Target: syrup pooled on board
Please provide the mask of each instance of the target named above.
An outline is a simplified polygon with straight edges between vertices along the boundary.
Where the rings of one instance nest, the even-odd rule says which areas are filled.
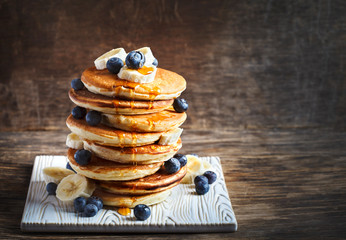
[[[118,213],[124,216],[126,216],[130,214],[131,212],[132,211],[128,208],[126,207],[122,207],[118,209]]]

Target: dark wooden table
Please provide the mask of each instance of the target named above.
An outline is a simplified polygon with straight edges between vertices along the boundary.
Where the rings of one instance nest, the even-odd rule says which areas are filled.
[[[188,120],[184,124],[182,153],[196,153],[201,156],[220,156],[230,196],[239,225],[238,231],[234,233],[204,234],[188,234],[184,239],[274,238],[311,239],[346,238],[346,115],[345,44],[346,8],[343,1],[118,1],[0,1],[1,34],[0,95],[1,112],[0,119],[0,239],[102,239],[106,238],[143,239],[181,238],[181,235],[155,234],[133,235],[115,234],[21,233],[20,224],[35,155],[62,155],[66,153],[65,138],[68,132],[64,122],[73,106],[67,95],[71,79],[79,76],[85,67],[91,66],[94,59],[111,48],[122,47],[129,51],[143,46],[150,46],[162,67],[179,73],[186,78],[188,85],[183,95],[189,102]]]

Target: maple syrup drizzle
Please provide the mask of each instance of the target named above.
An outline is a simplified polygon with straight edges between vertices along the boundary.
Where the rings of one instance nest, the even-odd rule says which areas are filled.
[[[134,89],[130,88],[130,98],[133,99],[134,99]]]
[[[134,203],[137,199],[137,197],[131,197],[132,203]]]
[[[148,109],[152,109],[153,107],[153,101],[150,101],[149,104]]]
[[[154,70],[154,68],[150,67],[143,66],[143,67],[137,70],[138,72],[144,75],[148,75],[152,73]]]
[[[126,207],[122,207],[118,209],[118,213],[124,216],[126,216],[130,214],[131,212],[132,211],[128,208]]]
[[[122,149],[124,147],[125,137],[125,133],[119,133],[121,132],[117,133],[119,140],[119,144]]]
[[[131,132],[132,136],[132,144],[133,146],[136,145],[137,141],[137,136],[135,132]]]
[[[152,120],[153,119],[148,119],[149,125],[149,130],[153,130],[154,128],[154,124]]]
[[[119,101],[117,100],[113,100],[112,102],[115,109],[117,110],[119,106]]]

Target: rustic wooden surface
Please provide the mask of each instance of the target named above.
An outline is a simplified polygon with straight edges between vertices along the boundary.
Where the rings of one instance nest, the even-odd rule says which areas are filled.
[[[38,154],[65,154],[65,137],[68,132],[64,121],[73,106],[67,96],[70,80],[80,75],[83,69],[91,65],[94,59],[111,48],[120,47],[130,50],[150,45],[161,67],[180,73],[187,79],[188,86],[183,95],[188,101],[190,106],[183,136],[183,152],[221,156],[228,189],[239,225],[238,232],[229,234],[192,234],[185,237],[193,239],[264,238],[341,238],[346,236],[346,88],[345,75],[346,5],[344,1],[120,1],[79,1],[0,1],[1,62],[0,67],[0,200],[0,238],[31,239],[58,239],[71,238],[71,234],[57,234],[21,233],[19,227],[34,158]],[[174,235],[127,235],[73,234],[72,238],[102,239],[109,237],[131,239],[156,239],[181,237]]]

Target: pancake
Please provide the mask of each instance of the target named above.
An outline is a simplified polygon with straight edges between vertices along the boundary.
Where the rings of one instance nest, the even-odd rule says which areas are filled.
[[[94,196],[100,197],[102,200],[104,205],[110,206],[123,207],[133,208],[137,205],[140,204],[144,204],[149,206],[155,204],[159,203],[163,201],[170,195],[171,191],[170,189],[164,191],[151,194],[144,195],[138,196],[123,195],[119,195],[107,192],[97,188],[94,192],[93,195]]]
[[[165,161],[169,159],[174,156],[177,151],[183,146],[180,138],[177,143],[170,145],[165,145],[153,144],[142,146],[130,148],[126,147],[127,148],[114,147],[101,145],[88,140],[83,140],[84,148],[94,153],[95,155],[104,159],[121,163],[131,163],[146,164]]]
[[[177,173],[171,174],[166,173],[164,169],[162,168],[157,172],[152,175],[142,178],[136,180],[126,181],[101,181],[97,182],[98,187],[105,191],[117,194],[134,195],[141,195],[154,193],[164,191],[172,188],[180,183],[183,178],[186,174],[187,170],[187,166],[183,166]]]
[[[84,119],[76,119],[71,115],[67,118],[66,123],[67,127],[74,133],[78,135],[80,138],[89,140],[99,144],[104,145],[120,147],[132,147],[146,145],[151,144],[160,139],[162,132],[148,133],[128,132],[109,127],[102,124],[96,126],[92,126],[88,125]]]
[[[86,108],[91,109],[105,113],[116,114],[124,114],[128,115],[145,114],[159,112],[165,109],[170,107],[173,103],[173,99],[166,100],[148,101],[139,101],[119,99],[105,96],[99,94],[95,94],[85,89],[80,90],[76,91],[74,89],[70,89],[69,96],[72,102],[79,106]]]
[[[144,165],[122,164],[111,161],[106,160],[93,155],[91,161],[85,166],[80,165],[74,160],[74,155],[77,150],[69,148],[67,153],[68,159],[72,168],[79,174],[92,179],[99,180],[104,180],[111,181],[109,180],[118,181],[123,181],[137,179],[153,174],[159,170],[163,162],[161,162]]]
[[[121,115],[107,114],[103,114],[103,123],[106,125],[127,131],[144,132],[162,132],[177,128],[185,122],[186,118],[186,113],[178,113],[173,110],[165,110],[160,112],[150,114],[136,115]]]
[[[87,89],[91,92],[111,97],[118,97],[136,100],[155,100],[172,99],[177,97],[186,89],[186,82],[184,78],[178,74],[164,69],[158,68],[153,82],[144,84],[136,83],[121,79],[115,74],[111,74],[107,69],[101,70],[97,70],[94,66],[85,70],[82,75],[81,79]]]

